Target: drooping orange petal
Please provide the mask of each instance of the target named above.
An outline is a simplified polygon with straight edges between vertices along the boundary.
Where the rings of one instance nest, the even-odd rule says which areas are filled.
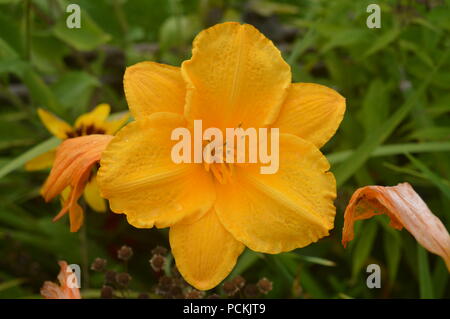
[[[188,92],[186,100],[185,115],[189,120],[202,119],[204,127],[233,128],[240,126],[244,128],[251,127],[261,127],[274,122],[286,95],[291,81],[291,74],[289,65],[284,61],[279,51],[272,42],[251,25],[229,22],[216,25],[199,33],[193,42],[192,58],[182,64],[181,70],[187,85]]]
[[[189,224],[180,223],[176,224],[170,228],[170,243],[177,267],[187,282],[196,288],[202,290],[207,290],[212,288],[219,284],[232,270],[236,262],[237,258],[242,252],[245,247],[242,243],[238,242],[222,225],[217,217],[216,212],[212,209],[196,222]]]
[[[57,220],[63,216],[68,210],[70,213],[71,227],[71,231],[77,231],[81,225],[83,216],[81,207],[78,206],[77,201],[82,194],[89,177],[92,167],[99,161],[102,152],[113,137],[109,135],[98,135],[94,134],[65,140],[57,149],[55,161],[49,176],[41,190],[43,197],[47,202],[59,194],[61,194],[66,187],[70,187],[70,193],[61,210],[53,220]]]
[[[335,208],[333,202],[336,195],[335,177],[329,171],[329,165],[326,159],[314,145],[291,134],[280,134],[279,169],[275,174],[260,174],[259,167],[254,164],[236,168],[229,182],[225,184],[216,184],[217,200],[215,206],[219,219],[227,230],[238,240],[254,251],[269,253],[278,253],[306,246],[327,235],[334,225]]]
[[[185,100],[186,88],[179,68],[167,65],[151,62],[142,62],[131,66],[126,69],[124,77],[124,88],[129,108],[135,118],[146,117],[156,112],[172,112],[182,114]]]
[[[159,228],[168,227],[186,218],[198,218],[208,211],[213,204],[215,197],[214,186],[211,176],[199,165],[183,163],[175,164],[171,157],[172,146],[178,142],[170,140],[173,129],[186,126],[182,114],[159,112],[131,123],[121,129],[102,155],[101,166],[96,176],[102,196],[108,199],[112,211],[126,214],[128,222],[132,225],[139,228],[150,228],[154,226]]]
[[[81,299],[79,288],[71,287],[72,285],[77,286],[80,284],[75,280],[77,280],[72,271],[68,266],[67,261],[59,261],[60,269],[58,276],[59,285],[53,282],[46,281],[40,291],[41,295],[46,299]]]
[[[281,108],[280,114],[276,121],[272,126],[280,128],[280,133],[291,133],[311,142],[319,148],[321,147],[333,136],[342,120],[345,112],[345,99],[338,93],[334,90],[319,84],[307,83],[295,83],[290,86],[289,92],[284,103]]]
[[[347,243],[354,238],[353,228],[355,221],[360,220],[368,219],[376,215],[384,214],[388,215],[391,221],[391,226],[399,230],[404,227],[415,237],[417,241],[429,251],[442,257],[446,263],[447,267],[450,272],[450,235],[438,217],[433,214],[419,195],[414,190],[409,183],[402,183],[392,187],[374,186],[368,186],[360,188],[353,194],[345,211],[344,218],[344,225],[342,239],[342,243],[345,247]]]

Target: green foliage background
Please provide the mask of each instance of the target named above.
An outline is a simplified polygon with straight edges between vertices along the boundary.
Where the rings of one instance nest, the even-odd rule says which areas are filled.
[[[330,236],[305,248],[279,255],[263,255],[246,250],[230,277],[241,274],[250,282],[265,276],[274,282],[274,287],[268,298],[445,298],[450,296],[448,273],[442,260],[421,248],[409,233],[388,228],[388,218],[379,217],[357,224],[355,239],[346,250],[340,244],[344,210],[350,196],[358,187],[375,184],[394,185],[400,182],[410,182],[448,229],[450,222],[450,36],[450,1],[431,0],[413,1],[376,0],[381,7],[382,28],[368,30],[366,6],[373,0],[309,1],[165,0],[0,0],[0,298],[37,297],[43,280],[55,280],[58,271],[57,260],[63,259],[86,266],[96,257],[106,258],[113,269],[120,270],[124,266],[116,259],[116,250],[125,243],[133,247],[135,255],[129,264],[133,291],[151,291],[156,279],[148,263],[151,249],[159,244],[168,247],[166,230],[140,230],[130,227],[122,215],[87,212],[87,229],[77,234],[69,234],[67,218],[54,224],[51,220],[59,208],[59,202],[45,204],[38,192],[48,172],[25,172],[23,163],[57,144],[39,121],[36,111],[39,106],[48,109],[69,122],[101,102],[110,103],[115,113],[127,109],[122,86],[124,67],[140,61],[149,60],[176,65],[189,58],[192,38],[203,28],[224,21],[239,21],[253,24],[276,43],[291,66],[294,81],[321,83],[336,89],[347,99],[347,112],[338,133],[322,150],[329,159],[338,182],[336,225]],[[365,266],[371,263],[380,264],[382,272],[382,289],[367,289]],[[82,11],[81,29],[68,29],[65,24],[68,14],[64,11],[68,3],[78,3]],[[85,297],[98,297],[102,281],[101,274],[90,273],[89,288],[83,292]]]

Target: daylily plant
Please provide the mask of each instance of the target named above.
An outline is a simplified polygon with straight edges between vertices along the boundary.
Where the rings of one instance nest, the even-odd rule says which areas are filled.
[[[137,228],[170,227],[170,245],[179,271],[190,284],[201,290],[213,288],[229,274],[245,247],[258,252],[275,254],[306,246],[327,235],[334,226],[336,186],[329,164],[319,149],[333,136],[343,117],[345,110],[345,99],[335,91],[322,85],[307,83],[291,83],[291,69],[272,42],[251,25],[235,23],[223,23],[205,30],[198,35],[193,43],[192,58],[182,63],[181,68],[150,62],[142,62],[127,68],[124,78],[125,93],[129,107],[136,121],[125,126],[109,143],[102,155],[97,177],[102,196],[108,199],[113,212],[125,214],[129,223]],[[181,127],[192,129],[194,120],[202,120],[204,128],[279,128],[279,171],[274,175],[261,175],[259,169],[261,163],[240,165],[229,163],[214,163],[214,170],[202,164],[188,163],[175,164],[171,158],[171,150],[175,142],[171,140],[171,131]],[[216,178],[226,175],[226,179]]]
[[[67,140],[82,136],[93,135],[112,135],[128,121],[129,115],[126,114],[114,120],[108,120],[110,112],[110,106],[107,104],[100,104],[91,111],[78,117],[73,127],[61,119],[46,110],[39,108],[38,114],[45,127],[55,136],[63,140]],[[80,191],[79,197],[82,193],[87,204],[95,211],[102,212],[106,210],[105,200],[100,195],[97,184],[96,174],[94,170],[93,174],[89,173],[85,184]],[[55,148],[37,157],[26,163],[25,168],[30,171],[45,169],[53,166],[55,159],[57,149]],[[62,194],[63,204],[63,208],[71,201],[71,192],[70,183],[66,183],[65,186],[52,196],[44,196],[48,200],[59,194]],[[77,230],[81,224],[77,223],[73,223],[71,228],[72,232]],[[78,216],[83,213],[81,207],[77,206],[78,213],[73,213],[72,216]],[[57,220],[66,210],[63,209],[56,218]],[[46,186],[43,186],[42,193],[46,194]],[[54,184],[50,178],[50,184],[48,180],[46,185]],[[68,151],[67,147],[63,153]],[[80,224],[76,227],[73,225]]]

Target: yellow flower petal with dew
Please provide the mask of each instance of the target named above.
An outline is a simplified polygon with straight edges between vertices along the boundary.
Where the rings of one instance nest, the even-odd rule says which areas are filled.
[[[239,127],[262,127],[272,123],[276,118],[289,88],[291,80],[290,67],[283,59],[279,50],[274,46],[272,42],[251,25],[231,22],[217,25],[201,32],[194,40],[192,58],[181,65],[182,73],[187,85],[188,90],[186,100],[185,115],[189,120],[202,119],[204,128],[211,127],[216,127],[221,129]]]
[[[216,213],[213,208],[199,220],[191,224],[185,224],[179,223],[171,227],[169,234],[171,247],[176,263],[178,269],[188,283],[201,290],[207,290],[213,288],[218,284],[230,273],[234,266],[238,257],[246,246],[234,239],[232,235],[224,228],[217,217]]]
[[[289,92],[283,105],[279,116],[276,121],[272,126],[280,129],[280,133],[291,133],[311,142],[320,148],[332,137],[342,121],[345,111],[345,99],[338,93],[334,90],[318,84],[308,83],[295,83],[290,86]]]
[[[72,131],[72,127],[67,123],[61,119],[49,112],[43,109],[39,108],[38,109],[38,114],[42,122],[48,130],[51,133],[55,136],[61,139],[65,139],[67,137],[67,133],[71,131]]]
[[[211,177],[201,165],[181,164],[175,164],[171,158],[171,149],[176,142],[171,140],[172,129],[185,126],[185,120],[181,114],[159,112],[129,124],[119,132],[103,153],[100,168],[97,176],[102,196],[109,199],[111,208],[114,212],[126,214],[129,223],[138,228],[168,227],[184,219],[200,217],[210,209],[215,199],[214,185]]]
[[[180,68],[152,62],[142,62],[126,68],[124,79],[124,88],[128,104],[133,116],[137,119],[141,117],[147,117],[156,112],[172,112],[182,114],[185,101],[186,86],[181,76]]]
[[[32,159],[25,164],[25,169],[28,171],[32,171],[45,169],[50,168],[53,164],[55,157],[56,149],[55,149],[48,151]]]
[[[217,185],[217,200],[215,206],[219,218],[225,227],[236,239],[254,251],[269,253],[278,253],[305,246],[323,237],[328,235],[329,230],[333,228],[335,209],[333,202],[336,196],[335,178],[329,171],[329,165],[326,159],[314,145],[291,134],[280,134],[280,167],[276,174],[261,175],[257,166],[237,167],[231,184]]]
[[[86,184],[83,195],[86,202],[94,211],[99,212],[105,212],[106,210],[106,205],[105,200],[101,197],[99,187],[98,189],[97,178],[95,174],[94,177],[93,175],[87,184]]]
[[[77,129],[83,127],[94,126],[98,128],[101,127],[108,117],[110,113],[110,106],[104,103],[97,106],[90,112],[84,114],[78,117],[76,121],[74,126],[76,130]]]

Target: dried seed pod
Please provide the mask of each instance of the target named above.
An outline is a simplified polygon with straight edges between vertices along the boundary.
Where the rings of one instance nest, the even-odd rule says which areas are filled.
[[[104,259],[100,258],[96,258],[91,265],[91,270],[99,272],[101,272],[105,271],[106,265],[107,265],[107,261]]]
[[[263,294],[267,294],[268,293],[272,290],[273,286],[273,283],[266,278],[264,277],[258,281],[257,286],[258,290]]]
[[[254,298],[258,297],[259,293],[260,293],[258,287],[254,284],[247,284],[244,289],[244,294],[249,298]]]
[[[228,281],[223,284],[223,290],[226,295],[231,297],[237,293],[239,289],[238,289],[233,281]]]
[[[128,273],[124,272],[120,273],[117,273],[115,279],[118,284],[123,287],[129,286],[128,285],[132,278]]]
[[[240,276],[236,276],[232,281],[236,287],[236,288],[241,289],[245,286],[246,281],[245,278],[239,275]]]
[[[120,260],[127,261],[133,256],[133,251],[131,247],[124,245],[117,251],[117,255]]]
[[[152,255],[160,255],[164,256],[166,255],[168,251],[167,248],[161,246],[157,246],[151,251]]]
[[[165,257],[164,257],[161,255],[154,255],[149,261],[150,264],[152,268],[155,272],[157,272],[161,271],[164,266],[165,262]]]
[[[107,270],[105,273],[105,283],[114,285],[116,282],[116,272],[112,270]]]

